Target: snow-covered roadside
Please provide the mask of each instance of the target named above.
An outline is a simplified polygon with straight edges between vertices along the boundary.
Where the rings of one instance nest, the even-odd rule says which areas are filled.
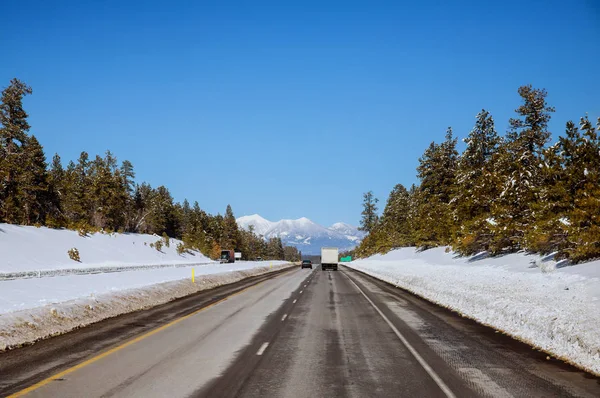
[[[12,273],[21,274],[29,272],[64,270],[68,269],[111,268],[127,266],[143,266],[211,263],[210,259],[198,252],[187,252],[181,255],[177,253],[177,246],[181,241],[174,239],[169,239],[169,248],[164,242],[160,251],[150,246],[163,239],[159,236],[144,234],[110,234],[96,233],[81,237],[77,231],[67,230],[59,230],[42,227],[22,226],[0,223],[0,274],[8,274]],[[68,251],[72,248],[76,248],[79,252],[81,261],[77,262],[69,258]]]
[[[439,248],[419,252],[412,248],[402,248],[389,253],[351,262],[346,265],[412,292],[429,300],[533,345],[557,357],[600,375],[600,261],[554,269],[556,264],[551,260],[532,255],[520,253],[493,258],[463,258]]]
[[[182,241],[170,238],[168,248],[164,239],[158,236],[141,234],[98,233],[82,236],[76,231],[13,225],[0,223],[0,350],[32,342],[50,336],[63,333],[111,317],[164,303],[196,292],[290,266],[283,261],[261,262],[238,262],[231,264],[218,264],[195,250],[177,254],[177,247]],[[68,254],[70,248],[78,248],[81,261],[73,261]],[[158,240],[163,243],[160,251],[153,247]],[[196,277],[195,283],[191,282],[192,268]]]
[[[0,282],[0,350],[18,346],[51,336],[56,335],[112,317],[165,303],[199,291],[238,281],[248,277],[263,274],[291,266],[282,261],[271,262],[240,262],[224,265],[215,264],[195,267],[195,284],[191,280],[191,267],[159,269],[118,273],[108,273],[89,275],[76,275],[46,278],[20,279]]]

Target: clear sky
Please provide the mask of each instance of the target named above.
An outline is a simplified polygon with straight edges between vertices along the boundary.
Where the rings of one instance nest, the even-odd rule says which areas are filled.
[[[34,92],[26,101],[33,133],[40,139],[49,159],[57,151],[65,164],[84,150],[94,155],[109,149],[121,160],[128,159],[134,164],[138,180],[169,187],[176,200],[196,200],[210,213],[223,212],[229,202],[237,216],[258,213],[271,220],[305,216],[325,225],[340,221],[358,224],[363,191],[373,190],[383,206],[389,192],[396,183],[413,184],[418,157],[432,140],[441,141],[449,125],[462,140],[472,127],[476,113],[484,107],[492,113],[502,134],[519,101],[516,88],[527,83],[548,89],[550,104],[558,108],[550,127],[555,137],[564,130],[565,121],[589,114],[594,118],[600,115],[600,2],[595,0],[485,1],[243,1],[2,1],[0,31],[0,87],[5,87],[14,76],[30,84]]]

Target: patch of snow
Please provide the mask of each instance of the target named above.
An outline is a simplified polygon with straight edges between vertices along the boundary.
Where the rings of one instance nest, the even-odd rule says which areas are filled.
[[[0,224],[0,349],[30,342],[117,315],[166,302],[203,289],[237,281],[245,277],[271,271],[289,265],[282,261],[245,262],[241,261],[230,264],[218,264],[198,252],[177,254],[177,246],[181,241],[172,238],[168,248],[164,243],[160,252],[149,245],[163,239],[155,235],[133,234],[106,234],[98,233],[83,237],[74,231]],[[71,260],[66,252],[72,247],[77,247],[81,257],[81,262]],[[191,283],[192,268],[195,272],[196,284]]]
[[[95,233],[84,237],[80,236],[77,231],[52,229],[44,227],[22,226],[0,223],[0,273],[19,273],[71,269],[87,269],[91,268],[164,265],[179,265],[205,263],[212,263],[210,259],[196,251],[178,255],[177,246],[181,241],[174,239],[170,239],[169,248],[164,243],[161,252],[149,246],[162,238],[154,235],[140,234],[109,234]],[[78,249],[82,261],[78,262],[70,259],[67,251],[74,247]]]
[[[231,264],[212,264],[196,267],[185,267],[117,273],[107,273],[0,281],[0,350],[13,347],[72,330],[111,317],[165,303],[203,290],[238,281],[247,277],[274,271],[291,265],[282,261],[247,262],[241,261]],[[195,284],[191,280],[192,268],[195,272]]]
[[[571,224],[567,217],[563,217],[559,219],[559,223],[560,221],[563,225],[567,226],[570,226]]]
[[[481,257],[475,260],[459,256],[451,252],[446,253],[446,248],[437,248],[419,252],[413,248],[402,248],[383,254],[345,264],[351,267],[410,291],[431,301],[518,338],[592,372],[600,375],[600,261],[570,266],[550,258],[518,253],[497,257]],[[544,264],[545,270],[541,270],[540,264]]]

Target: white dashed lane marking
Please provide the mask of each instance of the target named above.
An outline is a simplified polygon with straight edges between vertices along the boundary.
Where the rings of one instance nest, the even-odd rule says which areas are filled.
[[[269,342],[264,342],[257,352],[256,356],[257,355],[262,355],[268,346],[269,344]]]

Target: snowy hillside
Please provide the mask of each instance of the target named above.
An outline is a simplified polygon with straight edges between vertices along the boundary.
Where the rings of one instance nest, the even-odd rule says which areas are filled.
[[[543,257],[518,253],[488,259],[481,255],[469,258],[458,256],[442,247],[419,252],[413,248],[401,248],[388,253],[352,262],[347,265],[419,295],[427,299],[531,344],[590,371],[600,375],[600,261],[570,266],[555,262],[551,256]]]
[[[218,264],[198,252],[178,254],[176,247],[180,240],[170,239],[168,248],[164,242],[160,252],[149,245],[161,240],[158,236],[139,234],[107,234],[97,233],[82,237],[75,231],[12,225],[0,223],[0,350],[60,333],[114,316],[167,302],[177,298],[226,283],[231,283],[247,277],[273,271],[289,265],[282,261],[252,262],[241,261],[230,264]],[[81,258],[80,262],[72,260],[66,252],[72,248],[77,248]],[[192,269],[195,275],[195,283],[191,282]]]
[[[181,241],[171,238],[168,248],[164,242],[160,252],[150,245],[163,238],[157,236],[142,234],[108,234],[96,233],[83,237],[79,235],[77,231],[50,229],[45,227],[21,226],[0,223],[0,273],[48,270],[70,268],[87,268],[94,267],[143,265],[208,263],[212,261],[197,251],[179,255],[176,248]],[[81,261],[79,262],[70,259],[67,252],[72,248],[76,248],[79,252]]]
[[[357,228],[345,223],[336,223],[332,227],[328,228],[318,224],[305,217],[294,220],[281,220],[277,222],[271,222],[258,215],[239,217],[237,220],[239,227],[248,230],[250,226],[254,226],[254,232],[265,237],[267,239],[277,237],[281,238],[284,244],[296,247],[305,254],[318,254],[321,247],[328,246],[338,247],[342,250],[348,250],[354,248],[364,236]]]

